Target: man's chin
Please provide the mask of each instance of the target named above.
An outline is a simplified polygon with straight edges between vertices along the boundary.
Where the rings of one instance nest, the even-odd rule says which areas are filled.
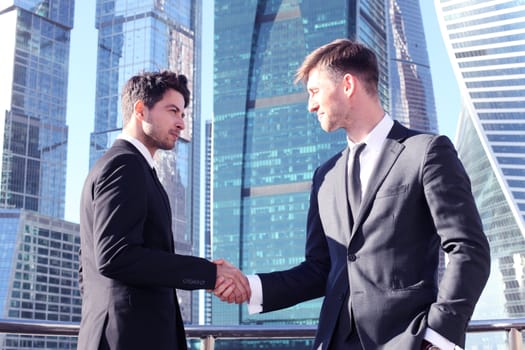
[[[334,128],[332,126],[323,124],[322,122],[320,125],[322,130],[328,133],[332,132],[333,130],[334,132]]]
[[[167,151],[172,150],[175,148],[176,142],[172,142],[174,143],[167,143],[160,145],[159,149]]]

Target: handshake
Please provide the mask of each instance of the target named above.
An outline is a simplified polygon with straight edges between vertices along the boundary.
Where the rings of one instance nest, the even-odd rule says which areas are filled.
[[[215,288],[212,292],[222,301],[239,304],[249,301],[251,294],[250,286],[247,278],[239,269],[223,259],[220,259],[213,261],[217,266],[217,276]]]

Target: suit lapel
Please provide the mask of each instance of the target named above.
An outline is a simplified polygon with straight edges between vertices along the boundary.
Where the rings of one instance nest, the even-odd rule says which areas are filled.
[[[377,192],[392,167],[405,147],[400,141],[407,136],[407,129],[397,122],[396,121],[384,143],[382,152],[379,157],[369,180],[368,187],[363,196],[360,209],[357,217],[355,223],[352,228],[352,237],[356,230],[363,222]]]
[[[158,177],[156,172],[154,168],[150,168],[151,170],[152,176],[157,187],[160,193],[167,211],[170,225],[171,225],[172,222],[171,209],[168,195]],[[171,251],[173,252],[175,251],[175,247],[173,235],[171,235],[170,239]]]
[[[342,155],[335,164],[333,173],[335,176],[335,183],[336,181],[335,192],[336,208],[340,208],[345,211],[341,213],[341,218],[348,217],[348,220],[341,220],[342,227],[341,228],[341,236],[347,246],[349,242],[352,224],[352,215],[348,201],[347,190],[347,167],[349,152],[349,148],[347,147],[342,151]]]
[[[157,186],[157,187],[160,192],[163,199],[163,201],[168,211],[170,216],[171,216],[171,209],[168,196],[161,182],[160,181],[154,168],[151,168],[152,175],[154,179],[154,181]]]

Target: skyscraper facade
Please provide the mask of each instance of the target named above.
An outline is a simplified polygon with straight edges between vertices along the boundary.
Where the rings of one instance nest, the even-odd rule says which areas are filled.
[[[0,209],[0,318],[9,318],[80,323],[81,299],[77,284],[79,266],[77,256],[80,246],[79,225],[22,209]],[[0,334],[0,350],[64,349],[74,349],[76,345],[76,337],[39,336],[14,334]]]
[[[489,281],[473,316],[479,319],[489,319],[525,316],[525,277],[524,273],[525,253],[525,31],[525,2],[516,0],[484,1],[480,0],[454,1],[436,0],[435,4],[442,31],[462,95],[462,112],[460,116],[456,141],[459,153],[472,180],[472,187],[482,218],[485,230],[491,245],[492,269]]]
[[[78,264],[79,232],[78,225],[64,221],[68,132],[66,116],[70,40],[70,35],[73,24],[74,0],[45,1],[27,0],[11,0],[0,3],[0,23],[2,28],[0,66],[0,156],[0,317],[9,318],[72,322],[78,322],[80,318],[80,297],[77,284],[78,276]],[[67,337],[41,337],[29,335],[4,335],[0,336],[0,349],[66,349],[75,347],[76,339]]]
[[[391,105],[390,112],[399,122],[410,128],[434,133],[438,132],[437,116],[435,106],[433,88],[425,36],[419,1],[409,0],[388,0],[388,27],[389,69]]]
[[[2,24],[2,54],[0,58],[0,138],[1,142],[0,149],[0,207],[11,208],[23,208],[58,218],[64,217],[68,131],[66,123],[66,112],[70,35],[73,24],[74,0],[41,1],[33,0],[3,1],[0,5],[0,20]]]
[[[314,49],[337,38],[355,38],[371,47],[377,53],[381,74],[380,93],[385,109],[389,105],[386,19],[384,1],[298,0],[215,0],[214,111],[213,140],[213,251],[214,257],[223,257],[240,267],[245,273],[264,272],[291,267],[301,262],[304,257],[305,230],[311,177],[316,167],[346,145],[346,136],[343,132],[326,133],[321,130],[316,117],[307,113],[307,95],[303,86],[294,84],[294,74],[306,55]],[[215,297],[212,302],[213,324],[287,323],[316,324],[321,300],[310,301],[285,310],[259,315],[248,315],[245,308],[222,303]]]
[[[195,82],[195,75],[199,47],[196,43],[195,21],[200,12],[200,2],[188,0],[165,0],[161,1],[147,0],[97,0],[97,7],[95,24],[98,31],[97,77],[94,131],[91,135],[90,146],[90,166],[111,146],[122,127],[122,119],[120,103],[120,94],[123,85],[130,77],[140,72],[168,69],[187,76],[192,97],[192,101],[186,110],[185,124],[186,128],[182,133],[174,151],[158,151],[155,156],[156,170],[169,196],[172,213],[174,238],[177,253],[192,254],[194,250],[194,233],[199,231],[192,226],[199,224],[198,213],[195,209],[198,204],[199,181],[195,181],[194,176],[198,176],[199,170],[193,171],[194,167],[199,161],[200,151],[199,130],[193,131],[196,117],[193,98],[198,92],[198,86]],[[180,290],[179,295],[183,317],[186,322],[192,322],[192,301],[191,292]]]

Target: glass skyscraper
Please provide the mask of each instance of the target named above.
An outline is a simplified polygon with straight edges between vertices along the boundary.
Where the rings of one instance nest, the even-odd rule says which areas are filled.
[[[419,1],[409,0],[388,0],[388,26],[389,70],[391,101],[391,115],[404,125],[410,128],[434,133],[438,132],[437,118],[426,42]]]
[[[0,58],[0,125],[0,207],[29,209],[47,215],[60,218],[64,216],[68,130],[66,123],[66,112],[70,35],[73,24],[74,0],[41,1],[33,0],[3,1],[0,5],[0,20],[2,24],[2,54]]]
[[[77,283],[79,266],[77,256],[80,246],[79,225],[22,209],[0,209],[0,312],[1,318],[25,319],[80,323],[81,299]],[[76,345],[76,337],[67,337],[0,334],[0,350],[64,349],[74,349]]]
[[[355,38],[371,47],[377,53],[381,72],[380,93],[384,107],[389,107],[386,19],[384,1],[300,0],[215,0],[214,111],[213,140],[213,256],[227,259],[247,273],[264,272],[295,266],[304,259],[305,229],[312,173],[316,167],[346,145],[346,136],[343,132],[325,133],[319,126],[316,117],[307,113],[307,96],[304,86],[293,84],[295,72],[307,54],[316,48],[337,38]],[[296,323],[317,324],[321,300],[310,301],[288,309],[261,315],[248,315],[245,306],[225,304],[213,297],[212,302],[212,324]]]
[[[0,155],[0,318],[9,318],[70,322],[80,322],[80,297],[77,284],[78,271],[79,225],[63,221],[65,200],[68,129],[66,123],[66,111],[70,42],[70,33],[73,26],[74,0],[43,1],[29,0],[2,1],[0,5],[1,47],[0,70]],[[75,347],[76,338],[1,334],[0,339],[0,348],[5,350],[20,349],[69,349]]]
[[[459,154],[471,178],[473,191],[482,217],[485,231],[491,244],[492,268],[489,280],[473,317],[479,319],[525,317],[525,95],[525,2],[517,0],[485,1],[481,0],[455,1],[436,0],[435,4],[445,40],[462,95],[462,107],[456,139]],[[482,344],[483,338],[471,341]]]
[[[187,76],[192,94],[192,100],[186,110],[185,127],[174,151],[158,151],[155,156],[157,173],[169,196],[172,212],[174,237],[177,252],[183,254],[193,254],[198,235],[200,222],[198,209],[200,199],[199,160],[201,153],[199,107],[194,97],[199,94],[199,85],[195,83],[195,73],[198,69],[199,45],[200,36],[195,27],[195,22],[200,17],[201,3],[189,0],[97,0],[96,25],[98,32],[97,79],[94,129],[90,142],[90,166],[111,146],[122,127],[120,96],[122,86],[132,76],[143,71],[155,71],[168,69]],[[191,292],[180,290],[179,295],[183,317],[186,322],[193,322]]]

